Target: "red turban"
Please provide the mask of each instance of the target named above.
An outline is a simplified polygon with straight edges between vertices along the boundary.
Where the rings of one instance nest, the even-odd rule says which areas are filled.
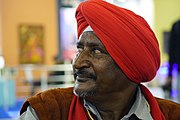
[[[129,79],[136,83],[145,82],[152,80],[156,74],[160,64],[160,55],[159,46],[156,38],[153,32],[147,23],[143,18],[129,10],[116,6],[101,0],[90,0],[81,3],[78,7],[76,12],[76,16],[78,28],[78,38],[82,34],[83,30],[88,26],[92,28],[94,32],[99,38],[104,45],[106,49],[111,56],[114,60],[119,66]]]

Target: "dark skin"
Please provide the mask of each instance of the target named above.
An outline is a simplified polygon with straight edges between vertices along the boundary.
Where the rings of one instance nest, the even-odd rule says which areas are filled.
[[[100,113],[103,120],[118,120],[120,119],[127,114],[131,107],[134,102],[137,88],[137,84],[130,81],[115,62],[109,54],[104,46],[101,42],[99,38],[92,32],[84,32],[77,45],[78,51],[78,53],[73,62],[74,75],[75,79],[74,93],[78,96],[79,96],[94,104]]]

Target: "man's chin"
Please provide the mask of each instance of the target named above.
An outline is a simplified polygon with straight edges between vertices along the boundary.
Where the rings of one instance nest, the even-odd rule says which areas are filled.
[[[73,91],[75,95],[79,97],[83,97],[92,96],[95,92],[95,88],[93,85],[92,87],[88,86],[83,86],[75,84]]]

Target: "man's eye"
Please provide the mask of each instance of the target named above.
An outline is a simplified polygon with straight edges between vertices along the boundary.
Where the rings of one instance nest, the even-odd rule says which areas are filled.
[[[78,53],[81,53],[83,50],[83,48],[76,48],[78,49]]]
[[[93,51],[95,54],[99,54],[102,53],[101,50],[94,48]]]

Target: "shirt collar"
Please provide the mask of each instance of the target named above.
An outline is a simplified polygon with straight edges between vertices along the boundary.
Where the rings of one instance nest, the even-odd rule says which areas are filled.
[[[135,114],[137,118],[138,117],[140,119],[145,120],[143,119],[148,120],[153,120],[152,115],[151,117],[149,105],[145,98],[141,92],[141,90],[138,86],[137,94],[136,95],[136,99],[133,105],[127,115],[126,115],[120,120],[128,120],[126,119],[131,117],[131,115]]]
[[[131,115],[135,114],[137,118],[144,120],[144,119],[149,120],[153,120],[152,115],[151,117],[149,105],[145,98],[141,92],[141,90],[138,86],[137,94],[136,95],[136,99],[133,105],[127,115],[126,115],[120,120],[128,120],[131,116]],[[96,107],[89,102],[84,99],[84,107],[88,110],[92,112],[98,119],[98,120],[102,120],[102,119]]]

